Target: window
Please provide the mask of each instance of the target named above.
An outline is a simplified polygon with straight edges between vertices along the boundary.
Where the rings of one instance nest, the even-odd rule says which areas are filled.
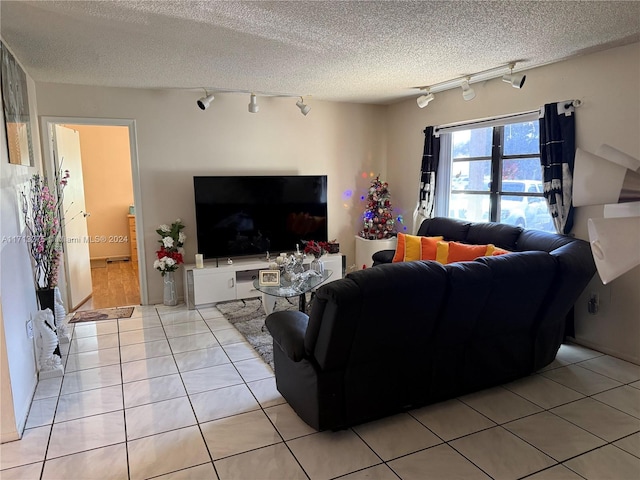
[[[539,125],[537,121],[526,122],[455,131],[451,131],[451,162],[449,200],[449,216],[470,221],[493,221],[553,232],[555,231],[543,194],[543,184],[539,148]]]

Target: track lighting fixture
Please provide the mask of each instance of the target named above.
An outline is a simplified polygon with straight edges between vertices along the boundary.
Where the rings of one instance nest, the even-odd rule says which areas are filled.
[[[463,81],[461,85],[461,86],[463,93],[463,97],[465,101],[469,101],[475,98],[475,91],[469,85],[469,77]]]
[[[214,99],[214,95],[212,94],[208,95],[206,91],[205,92],[205,96],[197,100],[197,104],[200,109],[205,110],[209,107],[211,103]]]
[[[250,98],[250,102],[248,105],[248,111],[251,113],[258,113],[259,109],[259,105],[257,103],[257,99],[255,94],[251,93]]]
[[[515,63],[509,64],[510,73],[503,75],[502,80],[507,83],[510,83],[512,87],[519,89],[524,85],[526,79],[526,75],[517,74],[513,74],[513,70]]]
[[[463,89],[463,97],[466,102],[475,98],[475,90],[469,85],[472,84],[498,78],[502,78],[502,80],[509,83],[515,88],[521,88],[524,84],[526,77],[524,74],[514,74],[513,72],[516,62],[511,63],[492,68],[482,71],[454,78],[427,86],[415,87],[423,91],[427,92],[416,99],[417,103],[420,108],[424,108],[434,98],[433,94],[459,87]]]
[[[419,108],[423,108],[425,107],[435,98],[433,94],[427,89],[425,94],[420,96],[416,100],[419,107]]]
[[[298,94],[294,94],[275,92],[227,89],[223,89],[212,87],[207,88],[201,87],[204,91],[205,95],[197,100],[197,104],[200,109],[206,110],[214,100],[214,95],[223,94],[250,94],[250,101],[248,105],[248,111],[251,113],[259,113],[259,106],[257,100],[258,95],[262,97],[281,98],[299,98],[296,105],[304,116],[306,116],[312,108],[304,103],[304,97]]]
[[[303,97],[300,97],[300,100],[296,102],[296,106],[300,109],[301,113],[305,116],[310,112],[311,107],[305,104],[304,101]]]

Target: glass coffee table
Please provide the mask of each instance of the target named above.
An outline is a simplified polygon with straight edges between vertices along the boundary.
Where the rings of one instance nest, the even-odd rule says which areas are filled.
[[[326,281],[332,274],[332,270],[325,269],[322,274],[305,276],[302,280],[291,282],[285,280],[281,277],[280,285],[276,286],[265,286],[259,284],[259,277],[253,281],[253,286],[262,293],[262,300],[265,311],[267,315],[273,312],[274,305],[277,297],[282,297],[287,298],[299,296],[299,311],[305,312],[306,306],[306,294]]]

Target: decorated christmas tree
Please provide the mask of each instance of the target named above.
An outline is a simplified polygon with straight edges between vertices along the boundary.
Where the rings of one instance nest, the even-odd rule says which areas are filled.
[[[389,192],[387,182],[380,182],[379,175],[371,182],[366,199],[366,209],[363,215],[363,228],[359,235],[366,239],[385,239],[391,237],[395,230],[395,219],[393,218]]]

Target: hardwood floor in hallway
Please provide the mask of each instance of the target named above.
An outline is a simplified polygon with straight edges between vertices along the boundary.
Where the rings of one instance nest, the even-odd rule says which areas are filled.
[[[78,309],[82,310],[114,307],[126,305],[140,305],[140,297],[138,271],[138,267],[135,262],[127,261],[92,261],[91,273],[93,286],[93,294],[91,298]]]

